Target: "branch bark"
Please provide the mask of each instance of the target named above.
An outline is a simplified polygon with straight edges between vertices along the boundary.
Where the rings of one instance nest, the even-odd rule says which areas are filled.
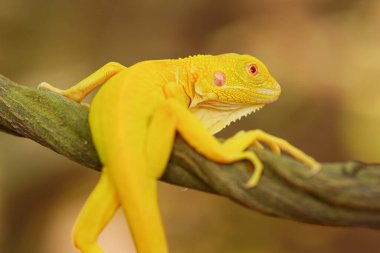
[[[380,229],[380,165],[355,162],[349,162],[329,164],[323,164],[320,172],[315,175],[310,175],[310,169],[286,156],[277,156],[266,150],[254,150],[264,163],[265,169],[258,186],[252,189],[247,189],[243,186],[251,174],[247,163],[243,161],[228,165],[217,164],[204,158],[187,145],[180,136],[177,136],[169,164],[162,180],[174,184],[224,196],[249,208],[265,214],[308,223],[336,226],[366,227]],[[29,138],[83,165],[93,169],[100,170],[101,166],[92,142],[87,120],[88,112],[87,108],[61,96],[45,91],[19,85],[0,75],[0,131],[15,135]]]

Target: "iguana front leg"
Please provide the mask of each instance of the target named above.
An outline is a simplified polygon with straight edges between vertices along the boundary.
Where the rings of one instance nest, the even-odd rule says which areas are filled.
[[[174,99],[169,99],[164,105],[166,113],[175,117],[176,119],[176,123],[175,127],[187,142],[199,152],[211,160],[223,163],[230,163],[241,160],[246,159],[252,163],[254,170],[252,175],[246,184],[247,187],[254,187],[258,182],[263,169],[262,163],[253,151],[247,151],[246,149],[253,145],[257,145],[258,142],[262,142],[270,146],[275,153],[277,153],[281,150],[283,150],[312,168],[318,168],[319,164],[312,158],[282,139],[268,134],[260,130],[253,130],[246,132],[239,132],[234,136],[222,143],[208,132],[189,110],[176,100]]]

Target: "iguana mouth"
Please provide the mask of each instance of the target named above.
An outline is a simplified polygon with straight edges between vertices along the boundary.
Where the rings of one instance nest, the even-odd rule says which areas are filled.
[[[280,85],[276,82],[273,86],[273,89],[259,88],[261,89],[255,89],[255,91],[254,91],[257,95],[256,99],[257,103],[268,104],[275,102],[279,97],[281,93],[281,89]]]

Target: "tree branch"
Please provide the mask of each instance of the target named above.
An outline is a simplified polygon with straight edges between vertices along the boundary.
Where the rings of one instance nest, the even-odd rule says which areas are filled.
[[[323,164],[321,171],[312,177],[308,168],[286,156],[277,156],[266,150],[254,150],[265,164],[264,173],[257,187],[248,190],[244,186],[250,175],[248,164],[244,161],[228,165],[217,164],[199,155],[178,136],[176,140],[170,161],[162,180],[174,184],[220,195],[227,197],[247,207],[269,215],[310,223],[337,226],[346,226],[380,228],[380,165],[355,162],[328,164]],[[18,85],[0,75],[0,130],[12,134],[29,138],[75,161],[93,169],[100,170],[101,166],[92,143],[87,121],[88,109],[70,100],[55,94],[45,91]]]

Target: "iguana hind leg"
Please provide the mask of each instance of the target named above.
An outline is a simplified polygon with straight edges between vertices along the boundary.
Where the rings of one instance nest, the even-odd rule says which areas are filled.
[[[99,181],[84,205],[73,229],[73,241],[75,246],[83,253],[104,253],[104,252],[96,241],[101,232],[114,215],[120,204],[116,190],[107,172],[107,168],[103,168]]]
[[[157,199],[157,181],[161,176],[165,169],[171,152],[175,135],[175,130],[176,116],[169,111],[167,111],[165,106],[161,106],[156,111],[149,122],[146,140],[144,145],[145,149],[144,156],[141,160],[133,158],[135,157],[126,155],[129,159],[118,156],[111,159],[113,165],[112,170],[125,214],[133,236],[138,253],[168,253],[168,248]],[[118,147],[124,150],[122,147],[123,140],[119,140]]]
[[[51,85],[45,82],[43,82],[38,85],[38,89],[43,89],[51,91],[60,94],[73,100],[77,102],[81,102],[90,92],[100,85],[104,84],[106,81],[119,72],[127,68],[119,63],[113,62],[109,62],[98,70],[92,74],[75,85],[65,90],[58,89]]]
[[[147,174],[148,167],[145,167],[143,160],[139,158],[135,160],[131,159],[114,157],[119,161],[112,161],[113,165],[110,168],[110,173],[115,184],[120,201],[136,246],[137,252],[142,253],[168,253],[167,245],[159,208],[157,196],[157,180],[150,176],[148,176],[149,172]]]

